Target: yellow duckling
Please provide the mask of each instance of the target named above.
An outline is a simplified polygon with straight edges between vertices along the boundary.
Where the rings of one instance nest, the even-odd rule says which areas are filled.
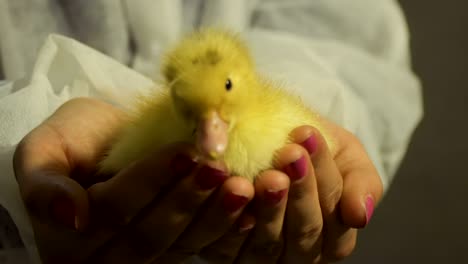
[[[320,130],[333,153],[335,144],[332,138],[320,120],[318,114],[305,106],[299,98],[287,92],[277,84],[258,74],[248,48],[237,35],[223,30],[205,29],[194,33],[185,38],[172,50],[166,56],[162,68],[166,89],[159,90],[139,101],[138,109],[101,164],[101,172],[115,172],[123,168],[133,161],[137,160],[169,143],[181,141],[193,143],[202,154],[213,159],[222,158],[230,172],[247,178],[253,181],[260,171],[271,168],[275,157],[275,152],[290,141],[288,135],[295,128],[302,125],[311,125]]]

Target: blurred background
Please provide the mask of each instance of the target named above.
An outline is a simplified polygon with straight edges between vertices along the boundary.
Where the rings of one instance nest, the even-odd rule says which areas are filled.
[[[363,263],[468,263],[468,176],[466,167],[468,163],[468,28],[468,1],[402,1],[401,4],[407,17],[412,36],[413,66],[424,84],[425,118],[415,134],[407,156],[392,186],[377,211],[369,226],[361,232],[357,247],[352,257],[343,262],[347,264]]]

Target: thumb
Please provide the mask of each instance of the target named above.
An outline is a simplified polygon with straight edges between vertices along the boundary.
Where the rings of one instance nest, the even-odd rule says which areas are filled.
[[[343,191],[340,206],[342,219],[345,225],[355,228],[362,228],[368,225],[377,204],[380,200],[382,196],[382,184],[377,173],[374,173],[370,171],[356,171],[344,176],[344,180]]]
[[[382,197],[383,191],[383,187],[382,182],[377,170],[368,156],[364,148],[359,142],[355,141],[354,143],[350,143],[335,159],[338,164],[343,178],[343,188],[342,197],[340,203],[340,207],[342,219],[345,225],[355,228],[364,228],[369,222],[376,206]]]

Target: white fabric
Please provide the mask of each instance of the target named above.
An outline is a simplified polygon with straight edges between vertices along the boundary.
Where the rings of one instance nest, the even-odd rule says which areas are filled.
[[[151,80],[127,68],[113,60],[101,54],[70,39],[58,36],[51,36],[41,51],[31,78],[16,81],[14,84],[10,83],[0,88],[0,94],[9,91],[0,100],[0,161],[0,169],[2,173],[0,177],[0,204],[6,208],[18,227],[24,243],[34,257],[38,260],[34,246],[34,238],[27,214],[24,209],[12,168],[12,156],[17,143],[30,131],[57,109],[62,104],[70,98],[88,96],[102,99],[125,107],[128,99],[134,96],[135,92],[153,86]]]
[[[356,134],[360,138],[381,174],[386,190],[406,150],[411,135],[422,115],[422,107],[419,82],[410,70],[407,29],[401,11],[394,0],[364,0],[342,1],[338,0],[292,1],[273,0],[203,1],[199,0],[188,9],[188,1],[161,0],[157,1],[134,1],[126,0],[121,8],[135,43],[136,50],[132,57],[126,46],[120,45],[116,56],[122,63],[128,61],[131,67],[144,74],[157,78],[158,62],[162,51],[185,32],[199,25],[224,25],[243,32],[252,49],[261,71],[276,79],[287,81],[289,88],[302,96],[306,102],[334,121]],[[0,48],[4,72],[8,78],[18,80],[0,87],[0,203],[10,212],[33,259],[38,260],[31,227],[20,197],[12,169],[12,155],[16,145],[22,137],[54,111],[57,107],[71,98],[79,96],[89,96],[102,99],[125,107],[134,95],[153,86],[151,80],[100,53],[73,40],[57,35],[49,37],[33,67],[28,65],[31,56],[20,51],[26,46],[18,44],[26,39],[15,31],[14,19],[6,11],[10,2],[0,1]],[[99,50],[112,55],[112,35]],[[70,26],[59,29],[55,26],[48,30],[75,36]],[[17,78],[28,72],[33,72],[22,79]]]

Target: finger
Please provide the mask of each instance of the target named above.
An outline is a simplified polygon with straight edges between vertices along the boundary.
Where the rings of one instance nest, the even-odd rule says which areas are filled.
[[[219,186],[226,180],[227,176],[224,166],[218,162],[207,162],[210,163],[197,170],[189,177],[184,178],[166,195],[159,201],[147,208],[145,212],[131,223],[128,229],[123,232],[120,236],[107,245],[105,249],[97,253],[95,261],[113,263],[121,262],[126,263],[137,263],[145,261],[150,261],[160,256],[163,252],[167,250],[181,234],[192,220],[199,208],[212,193]]]
[[[170,249],[164,255],[160,261],[164,263],[178,263],[187,258],[199,253],[204,248],[219,239],[232,228],[233,224],[240,216],[244,208],[252,199],[254,195],[254,189],[252,184],[247,179],[240,177],[230,177],[223,185],[210,202],[206,205],[204,209]],[[223,254],[234,256],[236,252],[228,253],[224,250]],[[236,247],[231,247],[230,250],[236,250]],[[225,259],[226,263],[229,260]]]
[[[304,147],[312,162],[315,173],[320,204],[321,205],[323,217],[327,221],[333,218],[336,218],[335,209],[341,198],[343,183],[342,177],[330,153],[326,142],[318,130],[309,126],[303,126],[292,131],[291,136],[292,140]]]
[[[363,228],[368,224],[372,216],[375,207],[382,197],[383,191],[383,187],[381,179],[377,171],[361,143],[350,133],[345,140],[346,144],[341,152],[339,152],[335,159],[344,181],[344,187],[342,197],[340,204],[341,213],[344,223],[348,226],[356,228]]]
[[[286,213],[287,220],[285,237],[286,243],[286,247],[282,257],[282,262],[287,263],[298,263],[307,260],[311,262],[320,256],[322,245],[322,232],[323,222],[317,187],[315,172],[307,153],[304,148],[296,144],[289,144],[278,151],[275,167],[282,168],[287,174],[291,180],[291,184],[288,199],[288,205]]]
[[[326,141],[318,130],[309,126],[305,126],[295,129],[291,134],[293,141],[301,144],[307,151],[310,155],[315,172],[320,203],[325,227],[323,237],[322,258],[331,261],[337,261],[349,255],[353,251],[356,240],[357,230],[343,224],[340,217],[339,210],[339,202],[341,198],[343,189],[343,179],[329,150]]]
[[[256,222],[255,227],[252,231],[236,262],[239,263],[275,263],[281,254],[283,246],[282,230],[286,208],[289,183],[288,177],[279,171],[269,170],[262,173],[255,181],[255,192],[257,198],[255,202],[256,218]]]
[[[372,217],[374,210],[382,196],[382,184],[380,178],[376,172],[372,170],[364,169],[359,172],[357,171],[350,173],[344,175],[344,185],[343,196],[341,204],[341,210],[343,217],[343,221],[349,226],[357,228],[362,228],[368,225]]]
[[[189,175],[196,166],[197,157],[194,150],[186,144],[181,143],[171,144],[158,151],[147,156],[147,157],[132,164],[107,181],[95,184],[88,189],[89,196],[93,207],[93,218],[106,226],[126,226],[138,212],[145,207],[157,196],[172,182],[183,176]]]
[[[219,239],[212,244],[205,248],[200,252],[199,257],[208,263],[234,263],[240,251],[250,232],[254,227],[256,223],[255,217],[252,214],[248,209],[253,207],[249,206],[246,211],[245,209],[235,225],[225,234]]]

